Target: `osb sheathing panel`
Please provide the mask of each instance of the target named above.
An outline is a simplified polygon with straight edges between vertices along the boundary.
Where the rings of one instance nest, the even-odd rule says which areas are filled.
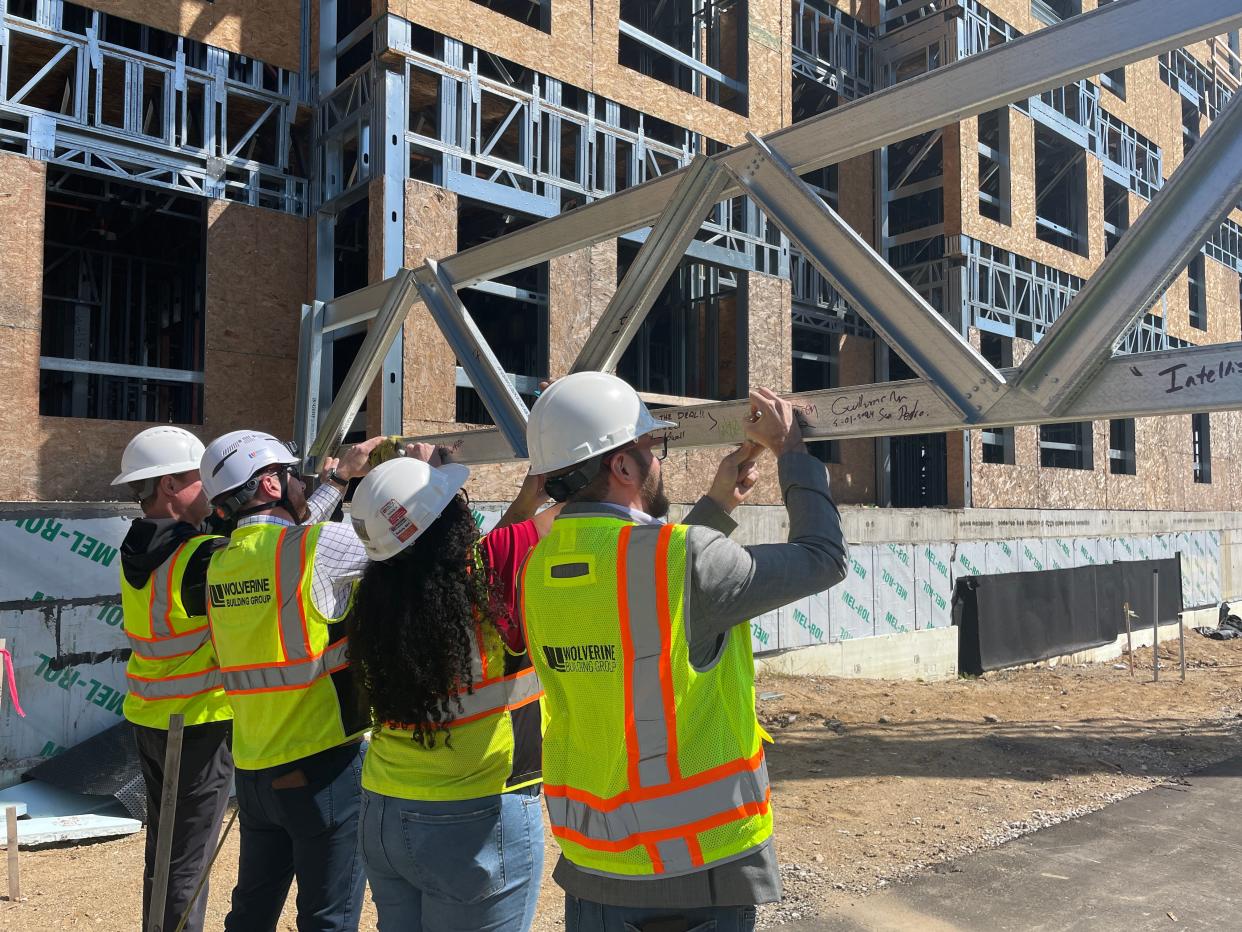
[[[205,406],[204,431],[211,436],[246,427],[268,431],[278,436],[288,436],[293,426],[300,307],[307,299],[308,221],[269,210],[216,200],[208,206],[205,353]]]
[[[875,440],[871,438],[841,440],[838,445],[840,463],[829,464],[834,499],[840,504],[875,504]],[[870,384],[874,382],[874,363],[875,341],[850,335],[842,335],[838,354],[838,379],[841,386]]]
[[[1011,109],[1009,113],[1010,125],[1011,223],[1004,224],[982,216],[978,210],[978,190],[977,119],[963,120],[958,148],[961,177],[961,227],[964,234],[1085,278],[1089,276],[1103,256],[1102,215],[1103,207],[1102,168],[1096,156],[1087,154],[1087,189],[1088,211],[1086,225],[1089,232],[1089,256],[1082,256],[1040,240],[1035,235],[1036,225],[1034,152],[1035,122],[1025,115]]]
[[[455,357],[439,328],[422,302],[417,302],[405,322],[403,357],[404,376],[403,397],[403,421],[407,423],[417,420],[436,422],[438,431],[455,420]],[[415,269],[428,258],[439,259],[457,252],[457,195],[442,188],[416,180],[406,180],[405,185],[405,266]]]
[[[944,127],[941,148],[943,155],[943,189],[945,193],[943,223],[945,237],[956,237],[962,233],[962,215],[965,202],[977,210],[976,198],[955,197],[952,192],[977,190],[978,164],[975,158],[974,185],[970,188],[964,188],[962,165],[967,149],[962,140],[965,136],[973,141],[977,135],[977,118],[972,118],[960,124],[951,124]]]
[[[791,107],[788,75],[792,66],[787,5],[783,0],[751,0],[749,21],[748,84],[752,90],[749,116],[740,115],[618,64],[619,0],[559,0],[551,5],[552,30],[549,35],[468,0],[374,0],[377,12],[387,11],[408,20],[589,91],[596,92],[629,107],[733,145],[741,142],[747,129],[764,134],[787,124]]]
[[[981,431],[971,431],[972,503],[974,507],[1041,508],[1082,508],[1120,510],[1235,510],[1242,506],[1242,439],[1242,413],[1218,412],[1211,414],[1211,441],[1212,483],[1194,484],[1190,415],[1138,418],[1135,422],[1136,475],[1113,475],[1108,467],[1109,421],[1093,423],[1093,470],[1041,468],[1037,426],[1014,427],[1015,463],[1011,465],[983,464]],[[1014,363],[1021,364],[1033,346],[1025,340],[1014,340]],[[978,331],[971,330],[972,344],[978,345]]]
[[[148,0],[81,0],[83,5],[231,51],[240,53],[289,70],[298,70],[300,65],[301,4],[290,0],[170,0],[153,3]]]
[[[840,163],[838,169],[838,211],[844,220],[870,244],[875,245],[875,189],[874,154],[867,154]]]
[[[46,168],[44,163],[0,152],[0,228],[5,231],[4,247],[0,251],[0,328],[16,327],[38,331],[40,327],[43,256],[43,225],[46,179]],[[25,410],[38,410],[36,405]]]
[[[764,386],[775,391],[790,391],[792,387],[792,359],[791,286],[788,280],[751,271],[747,276],[748,288],[748,370],[750,387]]]
[[[843,11],[867,25],[874,26],[878,25],[880,14],[879,9],[881,0],[822,0],[829,6],[834,7]]]
[[[548,273],[549,291],[548,322],[549,373],[553,377],[561,377],[569,372],[573,362],[616,292],[618,269],[616,240],[610,240],[550,260]]]

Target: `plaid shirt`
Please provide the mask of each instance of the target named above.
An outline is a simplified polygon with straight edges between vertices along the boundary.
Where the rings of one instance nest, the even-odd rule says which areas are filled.
[[[349,522],[326,521],[341,501],[343,492],[331,483],[323,483],[306,499],[310,514],[305,524],[323,524],[315,552],[312,576],[312,596],[316,609],[327,618],[338,618],[343,614],[348,604],[353,584],[362,574],[369,559],[360,540]],[[265,523],[294,527],[294,522],[270,515],[253,515],[238,520],[237,527]]]

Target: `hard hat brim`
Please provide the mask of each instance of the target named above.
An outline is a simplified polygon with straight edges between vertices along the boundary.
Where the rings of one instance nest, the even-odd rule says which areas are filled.
[[[116,486],[145,479],[168,475],[174,475],[198,469],[200,461],[194,460],[185,462],[156,466],[150,466],[128,472],[120,473],[109,485]]]

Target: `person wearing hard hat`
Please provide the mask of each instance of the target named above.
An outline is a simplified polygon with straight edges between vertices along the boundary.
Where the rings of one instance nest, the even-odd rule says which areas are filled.
[[[211,554],[225,539],[200,530],[211,512],[197,471],[204,445],[193,434],[179,427],[157,426],[138,433],[123,451],[121,469],[112,486],[127,486],[144,513],[130,527],[121,546],[121,592],[125,631],[131,648],[123,713],[133,727],[139,762],[146,787],[147,829],[143,881],[143,924],[149,921],[170,715],[182,714],[184,721],[168,884],[161,927],[172,930],[189,907],[198,881],[211,854],[228,797],[233,768],[230,746],[232,716],[208,630],[205,603],[206,568]],[[205,887],[189,914],[185,929],[201,931],[207,899]]]
[[[299,930],[356,930],[366,882],[357,855],[357,828],[365,714],[354,684],[343,623],[351,602],[354,582],[368,559],[350,524],[328,521],[352,477],[366,475],[368,455],[383,437],[353,446],[340,460],[326,459],[320,486],[308,499],[293,448],[265,433],[242,430],[220,436],[205,449],[200,466],[205,492],[220,516],[233,526],[228,546],[213,554],[207,571],[209,624],[234,714],[234,753],[241,839],[238,876],[225,926],[230,932],[274,929],[293,878],[297,877]]]
[[[566,893],[565,918],[568,932],[712,928],[722,932],[753,929],[756,905],[780,898],[768,775],[755,708],[749,619],[836,584],[845,577],[847,552],[824,466],[807,453],[792,406],[765,388],[750,392],[751,417],[737,428],[748,441],[724,458],[693,525],[660,523],[668,507],[661,469],[671,422],[654,419],[629,384],[604,373],[582,371],[552,383],[532,408],[527,430],[532,472],[546,473],[546,489],[566,506],[522,568],[520,601],[530,655],[545,692],[544,791],[551,828],[562,852],[553,876]],[[788,543],[742,547],[727,538],[735,525],[727,513],[744,501],[756,481],[755,460],[765,447],[775,455],[789,524]]]
[[[529,480],[505,518],[518,520],[481,536],[462,488],[470,471],[457,463],[435,468],[415,459],[397,459],[378,465],[355,491],[350,518],[372,561],[363,573],[348,624],[352,657],[366,683],[374,727],[362,774],[361,848],[381,931],[426,929],[460,932],[488,929],[525,930],[532,922],[541,881],[544,844],[539,798],[541,758],[541,694],[514,611],[517,568],[560,509],[554,507],[524,521],[546,499]]]

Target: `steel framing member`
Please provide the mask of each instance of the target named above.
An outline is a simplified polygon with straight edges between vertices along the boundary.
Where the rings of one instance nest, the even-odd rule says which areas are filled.
[[[1221,33],[1242,22],[1242,8],[1228,0],[1189,0],[1172,11],[1158,0],[1121,0],[1104,8],[945,67],[770,135],[764,143],[796,173],[810,171],[1070,82]],[[439,271],[455,288],[516,269],[616,236],[657,219],[663,203],[673,197],[674,174],[444,259]],[[869,427],[854,421],[842,425],[818,422],[818,404],[808,417],[813,437],[862,436],[966,427],[960,411],[942,401],[939,392],[960,398],[974,390],[973,372],[942,365],[935,387],[917,383],[918,409],[900,406],[881,421],[898,421]],[[1083,419],[1078,403],[1053,413],[1041,409],[1024,393],[1010,388],[970,415],[971,426]],[[729,443],[724,430],[710,436],[694,423],[696,415],[718,426],[740,402],[684,410],[683,429],[671,432],[674,444]],[[1149,226],[1200,209],[1203,198],[1187,200],[1171,183],[1144,214]],[[461,460],[509,459],[514,453],[478,455],[496,432],[441,437]],[[1215,126],[1198,148],[1199,164],[1212,167],[1232,141]],[[753,142],[715,157],[732,175],[744,174],[758,152]],[[1135,237],[1136,223],[1108,257],[1106,267],[1134,261],[1130,253],[1144,254],[1144,239]],[[1183,250],[1178,242],[1173,256],[1148,249],[1146,277],[1166,278]],[[1120,399],[1116,414],[1171,413],[1171,409],[1137,410],[1138,392]],[[1227,170],[1199,173],[1217,191],[1231,190]],[[891,385],[839,390],[849,393],[890,393]],[[317,449],[332,448],[341,437],[319,437]],[[334,402],[333,409],[358,404],[348,394]],[[1238,400],[1212,398],[1213,406],[1242,406]],[[876,326],[875,309],[861,305],[860,312]],[[1057,325],[1063,330],[1077,316],[1072,308]],[[361,353],[353,369],[372,365]],[[967,345],[960,349],[990,369]],[[1131,320],[1145,310],[1148,305],[1132,308]],[[1219,224],[1218,204],[1211,205],[1212,218]],[[325,325],[335,316],[328,305]],[[912,334],[899,334],[908,344]],[[363,393],[369,381],[355,388]]]
[[[37,0],[33,21],[6,12],[6,0],[0,2],[0,114],[23,122],[26,130],[9,128],[0,131],[0,148],[20,147],[30,157],[94,173],[303,215],[307,214],[309,180],[292,173],[291,131],[304,91],[304,80],[296,73],[178,36],[170,58],[110,43],[101,37],[101,29],[114,15],[87,10],[83,33],[66,28],[62,0]],[[46,54],[47,60],[19,86],[14,86],[15,46],[19,42]],[[31,100],[33,92],[57,92],[58,109],[48,109]],[[265,162],[255,150],[260,141],[274,149],[274,159]],[[231,106],[246,117],[229,116]]]

